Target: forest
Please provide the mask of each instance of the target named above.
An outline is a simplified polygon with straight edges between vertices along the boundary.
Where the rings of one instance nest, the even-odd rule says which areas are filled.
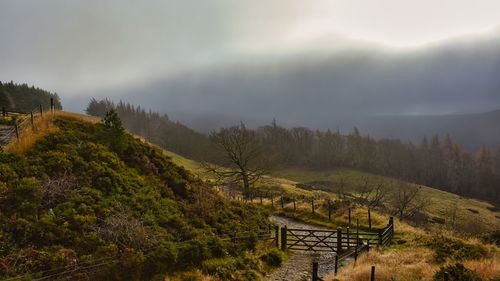
[[[28,112],[38,110],[40,105],[46,110],[50,109],[50,103],[51,97],[54,101],[55,109],[63,109],[59,97],[56,93],[52,93],[34,86],[29,86],[25,83],[21,84],[17,84],[11,81],[7,83],[0,81],[0,103],[1,107],[11,111]]]
[[[335,131],[328,131],[313,130],[305,127],[287,128],[280,126],[275,120],[272,124],[255,129],[245,128],[256,132],[256,140],[266,156],[277,166],[285,167],[296,166],[307,168],[324,170],[340,167],[347,167],[425,185],[457,194],[481,199],[495,203],[500,203],[500,148],[481,147],[480,151],[474,152],[463,149],[448,136],[422,136],[422,140],[419,144],[393,139],[376,139],[364,135],[355,127],[347,136]],[[177,122],[170,121],[166,115],[162,115],[122,102],[115,104],[108,100],[99,100],[92,99],[87,108],[87,113],[96,116],[103,116],[108,109],[116,109],[126,128],[132,132],[139,135],[164,148],[196,160],[210,161],[214,159],[215,148],[209,136],[195,131]]]

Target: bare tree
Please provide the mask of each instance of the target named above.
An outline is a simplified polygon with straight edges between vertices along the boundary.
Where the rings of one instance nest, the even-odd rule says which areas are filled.
[[[356,196],[357,201],[369,207],[370,208],[379,207],[383,206],[388,194],[388,190],[385,186],[383,180],[375,184],[371,184],[366,178],[363,185],[358,189],[358,196]]]
[[[395,191],[393,195],[393,200],[392,205],[393,209],[393,213],[398,216],[400,220],[413,217],[419,212],[421,212],[428,204],[428,198],[423,194],[422,187],[415,184],[407,183],[401,183],[397,185],[397,186]]]
[[[246,198],[250,197],[251,187],[258,181],[268,172],[269,164],[268,158],[264,156],[262,145],[255,132],[246,128],[242,122],[240,125],[227,128],[223,128],[218,131],[210,134],[210,139],[216,145],[218,159],[213,163],[204,163],[204,167],[208,172],[213,174],[219,182],[229,182],[242,184],[243,192]]]

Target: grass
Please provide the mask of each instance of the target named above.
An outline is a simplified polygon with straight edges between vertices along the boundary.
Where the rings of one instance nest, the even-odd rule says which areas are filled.
[[[34,129],[30,123],[20,132],[20,136],[19,141],[14,139],[5,147],[5,151],[17,154],[23,154],[27,152],[35,143],[38,140],[49,134],[57,133],[58,129],[53,122],[54,117],[61,116],[70,119],[76,120],[80,120],[92,123],[97,123],[101,120],[98,118],[76,113],[67,112],[61,111],[55,111],[53,115],[48,112],[44,113],[42,116],[38,115],[35,116],[33,124],[34,124]],[[29,118],[29,116],[24,116],[24,118]]]
[[[422,248],[405,248],[407,249],[381,251],[377,250],[361,255],[356,263],[352,263],[341,270],[340,274],[337,276],[330,275],[323,279],[329,281],[338,280],[342,281],[346,280],[353,281],[363,281],[370,280],[371,270],[372,265],[376,266],[375,280],[380,281],[390,281],[394,280],[403,281],[426,280],[431,280],[438,267],[432,264],[432,257],[433,253],[430,249]]]
[[[324,280],[368,280],[372,264],[376,266],[377,280],[431,280],[440,265],[433,261],[434,251],[421,245],[422,239],[430,236],[426,231],[403,222],[395,221],[396,234],[390,249],[376,250],[361,256],[357,263],[349,265],[337,276],[329,276]],[[346,192],[353,192],[366,181],[373,183],[382,183],[390,188],[399,182],[393,179],[348,169],[336,169],[328,171],[313,170],[296,167],[275,172],[264,181],[260,188],[269,189],[290,197],[320,198],[333,200],[337,198],[335,187],[343,184]],[[498,208],[482,201],[462,197],[446,192],[423,186],[424,192],[431,199],[426,214],[431,218],[442,218],[445,222],[452,208],[456,210],[456,227],[468,230],[491,230],[500,228],[500,214]],[[306,201],[297,202],[297,210],[293,211],[293,204],[288,202],[282,210],[279,197],[275,197],[274,207],[269,200],[263,200],[263,206],[276,214],[294,218],[310,224],[334,228],[348,225],[347,207],[339,208],[332,216],[333,220],[329,222],[327,210],[317,207],[316,214],[312,214],[310,203]],[[28,127],[22,132],[20,141],[9,144],[5,150],[16,153],[25,153],[38,139],[59,129],[52,124],[52,118],[49,114],[35,119],[36,132]],[[491,246],[492,256],[479,260],[464,261],[464,265],[485,279],[500,276],[500,260],[497,248]],[[208,179],[199,163],[168,151],[163,151],[176,164],[185,168],[203,179]],[[359,218],[361,228],[367,229],[367,208],[355,205],[352,209],[353,226],[356,218]],[[328,182],[332,189],[318,190],[307,190],[296,187],[297,183],[315,182],[316,181]],[[59,111],[54,113],[67,118],[95,123],[101,119],[80,114]],[[199,280],[213,280],[195,269],[184,276],[176,276],[171,280],[183,280],[191,278]],[[387,216],[376,212],[372,212],[372,224],[374,228],[384,227],[387,222]],[[265,252],[262,248],[257,252]],[[255,203],[260,203],[258,198]]]
[[[423,192],[429,199],[429,203],[424,212],[429,218],[444,222],[449,226],[451,223],[449,219],[451,210],[456,210],[456,219],[454,225],[455,229],[460,229],[470,233],[479,233],[485,231],[490,231],[500,229],[500,214],[499,210],[489,203],[471,198],[465,198],[451,193],[428,187],[422,186]],[[330,182],[332,186],[338,186],[343,182],[346,192],[353,192],[366,181],[373,184],[383,183],[388,188],[393,188],[401,182],[394,179],[353,170],[341,168],[332,170],[324,171],[299,168],[296,167],[277,171],[272,174],[274,176],[287,179],[292,181],[305,183],[309,182],[320,181]]]

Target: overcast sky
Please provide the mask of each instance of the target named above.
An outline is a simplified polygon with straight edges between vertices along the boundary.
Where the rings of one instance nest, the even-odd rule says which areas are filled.
[[[500,0],[380,0],[376,1],[354,0],[173,0],[152,1],[120,0],[115,1],[89,0],[74,1],[62,0],[0,0],[0,81],[27,82],[59,93],[64,99],[82,95],[92,96],[94,91],[137,84],[191,70],[229,63],[251,61],[303,53],[312,53],[328,50],[362,48],[382,48],[392,52],[410,52],[428,47],[455,37],[467,36],[485,38],[500,28]]]

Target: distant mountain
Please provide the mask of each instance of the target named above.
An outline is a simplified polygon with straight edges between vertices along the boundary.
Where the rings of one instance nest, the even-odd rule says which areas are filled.
[[[466,115],[444,115],[453,112],[461,113],[484,112],[500,107],[500,35],[474,40],[459,40],[423,49],[399,51],[377,48],[357,49],[324,53],[305,54],[276,58],[256,58],[255,62],[211,67],[130,87],[102,92],[99,96],[112,96],[162,112],[189,125],[205,131],[244,120],[254,125],[268,124],[275,118],[284,126],[307,126],[311,128],[334,129],[356,125],[370,133],[382,137],[394,136],[413,139],[433,132],[456,134],[466,146],[476,147],[481,143],[492,143],[498,134],[491,135],[495,128],[490,119],[495,113],[484,116]],[[401,117],[401,115],[433,115],[428,117]]]
[[[344,120],[342,125],[338,127],[344,131],[351,129],[356,125],[364,134],[368,134],[376,138],[396,138],[404,140],[410,140],[415,143],[419,143],[424,136],[431,137],[436,134],[444,136],[449,133],[453,140],[465,148],[472,150],[476,150],[482,145],[487,145],[493,147],[500,147],[500,110],[491,111],[491,112],[476,114],[450,114],[446,115],[392,116],[377,116],[353,118],[349,120]]]

